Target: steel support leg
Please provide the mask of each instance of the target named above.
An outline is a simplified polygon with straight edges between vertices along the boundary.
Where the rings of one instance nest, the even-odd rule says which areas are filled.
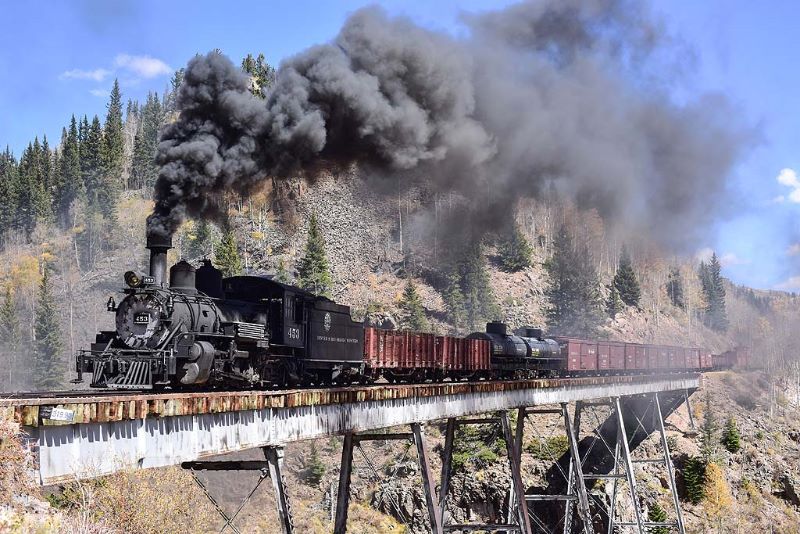
[[[443,532],[440,520],[440,514],[435,499],[435,490],[430,471],[430,465],[428,461],[428,457],[427,448],[425,442],[423,429],[420,423],[412,423],[411,425],[417,450],[423,481],[423,488],[425,496],[428,514],[433,534],[442,534]]]
[[[608,514],[608,529],[607,534],[613,534],[614,518],[618,490],[619,478],[613,478],[613,485],[611,501]],[[621,441],[622,438],[618,429],[614,453],[614,464],[612,474],[617,476],[619,473],[619,464]]]
[[[444,454],[442,462],[441,481],[439,499],[439,524],[444,525],[446,505],[450,484],[454,438],[456,426],[456,418],[448,418],[445,435]]]
[[[583,469],[579,454],[577,458],[573,458],[571,453],[567,473],[567,488],[566,495],[570,496],[574,495],[575,479],[573,463],[577,461],[582,474]],[[563,534],[570,534],[572,530],[573,516],[573,500],[565,500],[564,519],[564,525]],[[580,424],[583,405],[582,401],[576,401],[574,421],[573,425],[574,429],[576,444],[580,439]]]
[[[684,391],[684,397],[688,415],[690,424],[692,430],[696,430],[695,422],[690,403],[689,398],[688,390],[686,388]]]
[[[621,443],[621,451],[624,463],[631,496],[636,518],[636,522],[640,534],[645,534],[643,527],[643,521],[637,495],[635,474],[630,452],[629,445],[619,398],[618,396],[613,398],[614,407],[616,412],[617,428],[621,439],[617,441]]]
[[[574,481],[575,486],[578,499],[578,512],[584,526],[584,531],[588,534],[593,534],[594,532],[588,498],[578,446],[575,430],[570,419],[567,403],[561,403],[564,422],[569,444],[572,469],[569,475],[569,479]]]
[[[503,435],[506,442],[507,450],[512,478],[512,486],[515,496],[517,507],[517,514],[519,529],[525,534],[532,534],[532,531],[525,498],[525,491],[521,476],[521,467],[518,461],[520,454],[517,450],[520,445],[513,440],[507,411],[501,411],[499,414]]]
[[[282,471],[284,451],[283,447],[265,447],[264,452],[269,465],[269,471],[275,492],[277,510],[282,534],[293,534],[293,525],[290,506],[286,490],[286,486]]]
[[[683,521],[682,514],[675,481],[673,466],[668,443],[665,431],[663,417],[658,393],[653,394],[655,405],[655,410],[657,427],[659,432],[663,449],[666,468],[668,475],[668,480],[676,514],[677,527],[680,534],[685,534],[685,530]]]
[[[348,509],[352,466],[354,442],[352,432],[347,432],[344,437],[341,462],[334,529],[334,534],[346,534]]]

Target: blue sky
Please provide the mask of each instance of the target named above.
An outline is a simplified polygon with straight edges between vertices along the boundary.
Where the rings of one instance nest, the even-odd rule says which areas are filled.
[[[372,2],[353,0],[282,0],[224,3],[208,1],[139,2],[94,0],[59,3],[14,2],[4,5],[5,22],[0,42],[0,146],[8,144],[17,155],[34,136],[44,134],[55,141],[72,113],[105,114],[106,95],[115,76],[119,78],[125,98],[143,99],[148,90],[164,91],[171,73],[196,53],[218,48],[237,61],[249,52],[264,52],[272,64],[315,43],[332,39],[350,11]],[[652,0],[653,9],[662,16],[669,28],[694,50],[687,76],[674,86],[676,99],[688,98],[706,91],[721,91],[735,103],[748,123],[758,126],[758,141],[728,181],[733,200],[729,218],[719,223],[707,245],[723,257],[724,273],[734,281],[762,288],[800,290],[800,176],[800,75],[796,23],[800,18],[800,2],[787,0],[762,3],[740,0]],[[458,21],[460,12],[490,10],[511,3],[482,0],[392,1],[378,2],[391,13],[407,15],[424,26],[454,33],[465,31]]]

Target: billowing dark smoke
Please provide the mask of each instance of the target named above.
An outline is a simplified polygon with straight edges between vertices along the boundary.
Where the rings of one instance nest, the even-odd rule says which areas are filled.
[[[668,37],[638,0],[546,0],[525,2],[501,11],[466,17],[471,37],[458,39],[417,27],[404,18],[391,18],[375,7],[354,13],[331,44],[316,46],[284,62],[266,100],[250,95],[248,79],[222,55],[214,53],[191,60],[179,95],[180,119],[164,130],[157,158],[162,167],[156,187],[156,209],[149,221],[151,232],[173,233],[186,217],[214,217],[221,197],[229,191],[247,192],[268,177],[314,172],[320,161],[333,164],[358,163],[399,179],[422,176],[441,190],[455,190],[477,199],[475,219],[483,224],[506,221],[516,195],[533,195],[549,184],[578,201],[596,207],[610,219],[640,228],[667,244],[685,240],[713,219],[715,206],[722,206],[725,180],[740,151],[742,139],[725,99],[713,97],[682,105],[674,104],[663,89],[670,67],[661,57]]]

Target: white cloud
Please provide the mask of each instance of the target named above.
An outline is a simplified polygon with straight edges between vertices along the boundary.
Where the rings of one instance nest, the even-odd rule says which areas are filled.
[[[793,276],[785,281],[776,285],[775,289],[790,291],[795,291],[800,290],[800,276]]]
[[[169,74],[173,71],[166,63],[159,59],[148,56],[134,56],[126,54],[120,54],[115,57],[114,63],[115,67],[125,69],[133,73],[138,76],[145,78],[151,78],[165,74]]]
[[[111,74],[111,71],[103,68],[99,68],[92,70],[73,69],[62,73],[59,77],[61,79],[82,79],[91,80],[99,82],[104,80],[107,76]]]
[[[791,188],[791,190],[787,196],[782,195],[776,198],[776,201],[781,202],[787,200],[793,203],[800,203],[800,179],[796,171],[790,168],[784,168],[779,173],[776,179],[781,185]]]
[[[724,267],[739,265],[745,265],[750,263],[750,260],[740,258],[735,254],[731,252],[717,256],[721,266]],[[708,246],[699,250],[695,254],[696,261],[709,262],[714,254],[714,250]]]
[[[712,256],[714,251],[710,247],[706,247],[699,250],[695,253],[695,257],[697,261],[701,261],[708,262]]]
[[[787,248],[786,253],[789,256],[795,256],[800,255],[800,243],[796,243],[791,245]]]
[[[719,258],[720,263],[722,267],[734,266],[737,265],[746,265],[750,263],[750,260],[739,258],[736,254],[732,253],[726,253]]]
[[[96,88],[97,89],[92,89],[89,91],[93,96],[105,98],[109,96],[110,95],[110,91],[106,89]]]

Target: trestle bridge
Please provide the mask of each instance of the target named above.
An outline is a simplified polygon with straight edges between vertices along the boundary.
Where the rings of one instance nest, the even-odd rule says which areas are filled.
[[[258,470],[272,481],[282,532],[293,532],[290,501],[282,472],[283,446],[293,442],[337,435],[344,436],[335,509],[334,533],[346,533],[354,452],[362,442],[373,440],[409,440],[416,448],[426,506],[425,517],[432,533],[485,531],[530,533],[537,532],[648,532],[659,526],[681,533],[685,532],[663,419],[681,408],[690,420],[689,395],[700,386],[700,374],[672,375],[613,376],[507,381],[452,382],[438,384],[376,385],[282,391],[135,392],[72,392],[0,396],[0,416],[19,421],[34,451],[40,483],[47,485],[110,474],[123,469],[179,465],[192,470]],[[454,437],[458,425],[495,424],[505,443],[511,479],[506,519],[495,524],[455,523],[447,510],[452,491],[451,477]],[[533,422],[533,429],[541,417],[558,418],[569,449],[552,463],[546,488],[525,488],[521,468],[526,419]],[[657,465],[671,495],[672,505],[664,522],[649,521],[637,481],[638,464]],[[439,423],[446,429],[441,472],[433,474],[424,426]],[[210,456],[263,447],[264,461],[209,461]],[[657,433],[657,458],[635,458],[631,451],[653,433]],[[596,480],[610,481],[611,495],[599,495],[592,489]],[[237,533],[234,517],[217,507],[225,522],[225,528]]]

